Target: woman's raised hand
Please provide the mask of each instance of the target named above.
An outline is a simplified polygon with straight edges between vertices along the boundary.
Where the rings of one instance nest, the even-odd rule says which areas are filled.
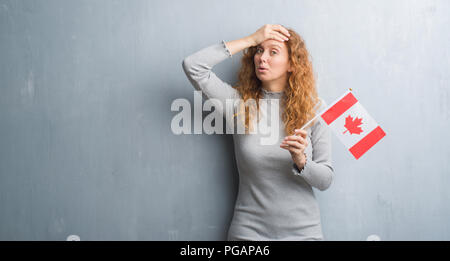
[[[257,30],[256,32],[249,36],[252,41],[253,45],[254,46],[255,46],[269,39],[276,40],[281,42],[290,40],[289,39],[290,35],[288,30],[282,26],[277,24],[266,24]]]

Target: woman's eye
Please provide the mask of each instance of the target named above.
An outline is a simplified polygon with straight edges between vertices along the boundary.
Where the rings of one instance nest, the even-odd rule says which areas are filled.
[[[256,53],[262,53],[263,51],[263,49],[257,49]],[[277,51],[273,51],[270,53],[274,54],[277,54]]]

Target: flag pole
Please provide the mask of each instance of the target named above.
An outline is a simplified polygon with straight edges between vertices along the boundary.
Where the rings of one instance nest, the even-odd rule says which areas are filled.
[[[319,116],[322,114],[317,114],[317,115],[305,124],[301,128],[300,130],[302,130],[312,122]]]
[[[302,130],[306,127],[312,122],[319,116],[323,113],[320,113],[318,114],[313,118],[301,127],[300,130]],[[350,93],[352,90],[352,88],[349,88]],[[296,135],[295,133],[294,135]]]

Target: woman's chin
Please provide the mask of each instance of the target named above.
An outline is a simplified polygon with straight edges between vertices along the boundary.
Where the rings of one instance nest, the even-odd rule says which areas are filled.
[[[263,82],[266,81],[270,80],[267,76],[263,75],[257,75],[257,78],[261,81]]]

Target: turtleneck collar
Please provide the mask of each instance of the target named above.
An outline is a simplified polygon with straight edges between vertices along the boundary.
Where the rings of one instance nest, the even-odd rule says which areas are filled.
[[[276,92],[267,91],[267,90],[261,87],[262,91],[265,97],[266,96],[275,97],[279,97],[283,95],[284,93],[284,91]]]

